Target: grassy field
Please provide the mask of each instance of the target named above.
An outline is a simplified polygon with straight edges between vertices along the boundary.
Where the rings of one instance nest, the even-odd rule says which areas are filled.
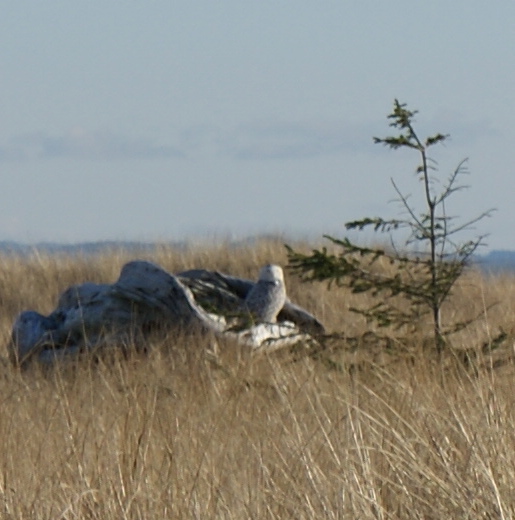
[[[22,372],[8,365],[6,351],[0,379],[0,517],[18,519],[321,519],[515,519],[515,404],[513,354],[514,279],[508,277],[484,278],[475,272],[464,276],[445,314],[455,319],[479,316],[473,325],[452,340],[455,351],[478,352],[472,363],[464,364],[459,355],[450,353],[439,360],[424,344],[424,323],[419,334],[401,334],[379,341],[350,307],[368,302],[343,290],[303,284],[286,272],[287,289],[291,299],[316,315],[331,332],[344,332],[348,339],[333,340],[326,352],[313,356],[282,352],[253,359],[236,345],[219,343],[219,360],[206,355],[209,338],[170,335],[149,341],[149,352],[88,358],[49,371],[34,366]],[[114,283],[124,262],[136,257],[149,259],[174,272],[200,266],[255,280],[259,268],[268,261],[286,265],[285,249],[280,241],[268,241],[234,249],[225,245],[177,251],[164,247],[139,255],[116,251],[88,258],[36,255],[26,258],[0,257],[0,333],[6,345],[14,316],[26,308],[49,314],[60,293],[70,285],[87,281]],[[508,337],[492,356],[480,349],[504,329]]]

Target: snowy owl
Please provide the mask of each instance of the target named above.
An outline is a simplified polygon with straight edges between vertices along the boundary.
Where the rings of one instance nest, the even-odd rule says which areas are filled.
[[[266,322],[275,323],[277,315],[284,305],[286,298],[286,294],[284,282],[283,271],[281,267],[277,265],[268,264],[261,269],[257,283],[252,288],[247,295],[245,301],[246,308],[254,317],[259,322]]]

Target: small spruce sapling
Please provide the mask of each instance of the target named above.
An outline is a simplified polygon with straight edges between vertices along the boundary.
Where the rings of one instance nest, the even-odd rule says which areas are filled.
[[[420,163],[416,170],[422,184],[425,203],[421,214],[414,208],[392,178],[393,188],[407,216],[399,219],[367,218],[345,223],[346,230],[360,230],[371,228],[376,232],[389,234],[392,245],[391,252],[375,246],[369,248],[356,245],[347,238],[340,239],[327,235],[323,236],[338,247],[339,254],[330,254],[326,247],[315,249],[307,256],[288,247],[289,268],[300,274],[305,281],[326,281],[347,287],[354,293],[368,293],[377,298],[375,303],[364,309],[352,309],[381,326],[408,326],[419,322],[422,316],[430,314],[432,323],[432,336],[436,350],[441,353],[448,335],[462,328],[472,321],[457,323],[444,323],[442,316],[442,305],[449,298],[452,288],[470,263],[471,257],[484,240],[484,234],[463,242],[458,241],[458,235],[491,214],[492,210],[486,211],[471,219],[460,223],[447,213],[446,205],[451,195],[465,188],[460,182],[463,175],[467,174],[466,159],[462,160],[446,180],[440,184],[435,176],[436,163],[428,157],[428,149],[447,140],[449,136],[439,133],[422,140],[414,129],[414,118],[418,111],[410,111],[406,105],[395,99],[393,112],[388,117],[391,126],[399,131],[398,135],[374,139],[375,143],[382,144],[392,149],[411,149],[419,153]],[[390,275],[373,268],[374,264],[382,257],[395,267]],[[404,247],[399,248],[393,238],[393,232],[402,230],[408,238],[404,240]],[[395,305],[399,297],[408,301],[408,306]]]

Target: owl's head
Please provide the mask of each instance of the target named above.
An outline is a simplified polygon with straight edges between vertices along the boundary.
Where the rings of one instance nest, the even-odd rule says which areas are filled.
[[[277,282],[284,282],[284,277],[282,268],[280,266],[272,264],[268,264],[261,268],[259,275],[259,281],[279,283]]]

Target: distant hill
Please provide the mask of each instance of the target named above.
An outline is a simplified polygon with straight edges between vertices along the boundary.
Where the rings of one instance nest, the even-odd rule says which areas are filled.
[[[515,251],[505,250],[493,250],[486,255],[480,256],[477,257],[476,262],[484,272],[494,273],[509,272],[515,272]]]
[[[83,255],[91,255],[110,251],[108,250],[143,251],[151,251],[155,249],[157,244],[151,243],[124,241],[108,241],[88,242],[73,244],[65,244],[45,242],[33,244],[24,244],[13,241],[0,241],[0,254],[27,255],[37,251],[52,254]],[[172,245],[177,248],[183,248],[187,244],[177,242]]]

